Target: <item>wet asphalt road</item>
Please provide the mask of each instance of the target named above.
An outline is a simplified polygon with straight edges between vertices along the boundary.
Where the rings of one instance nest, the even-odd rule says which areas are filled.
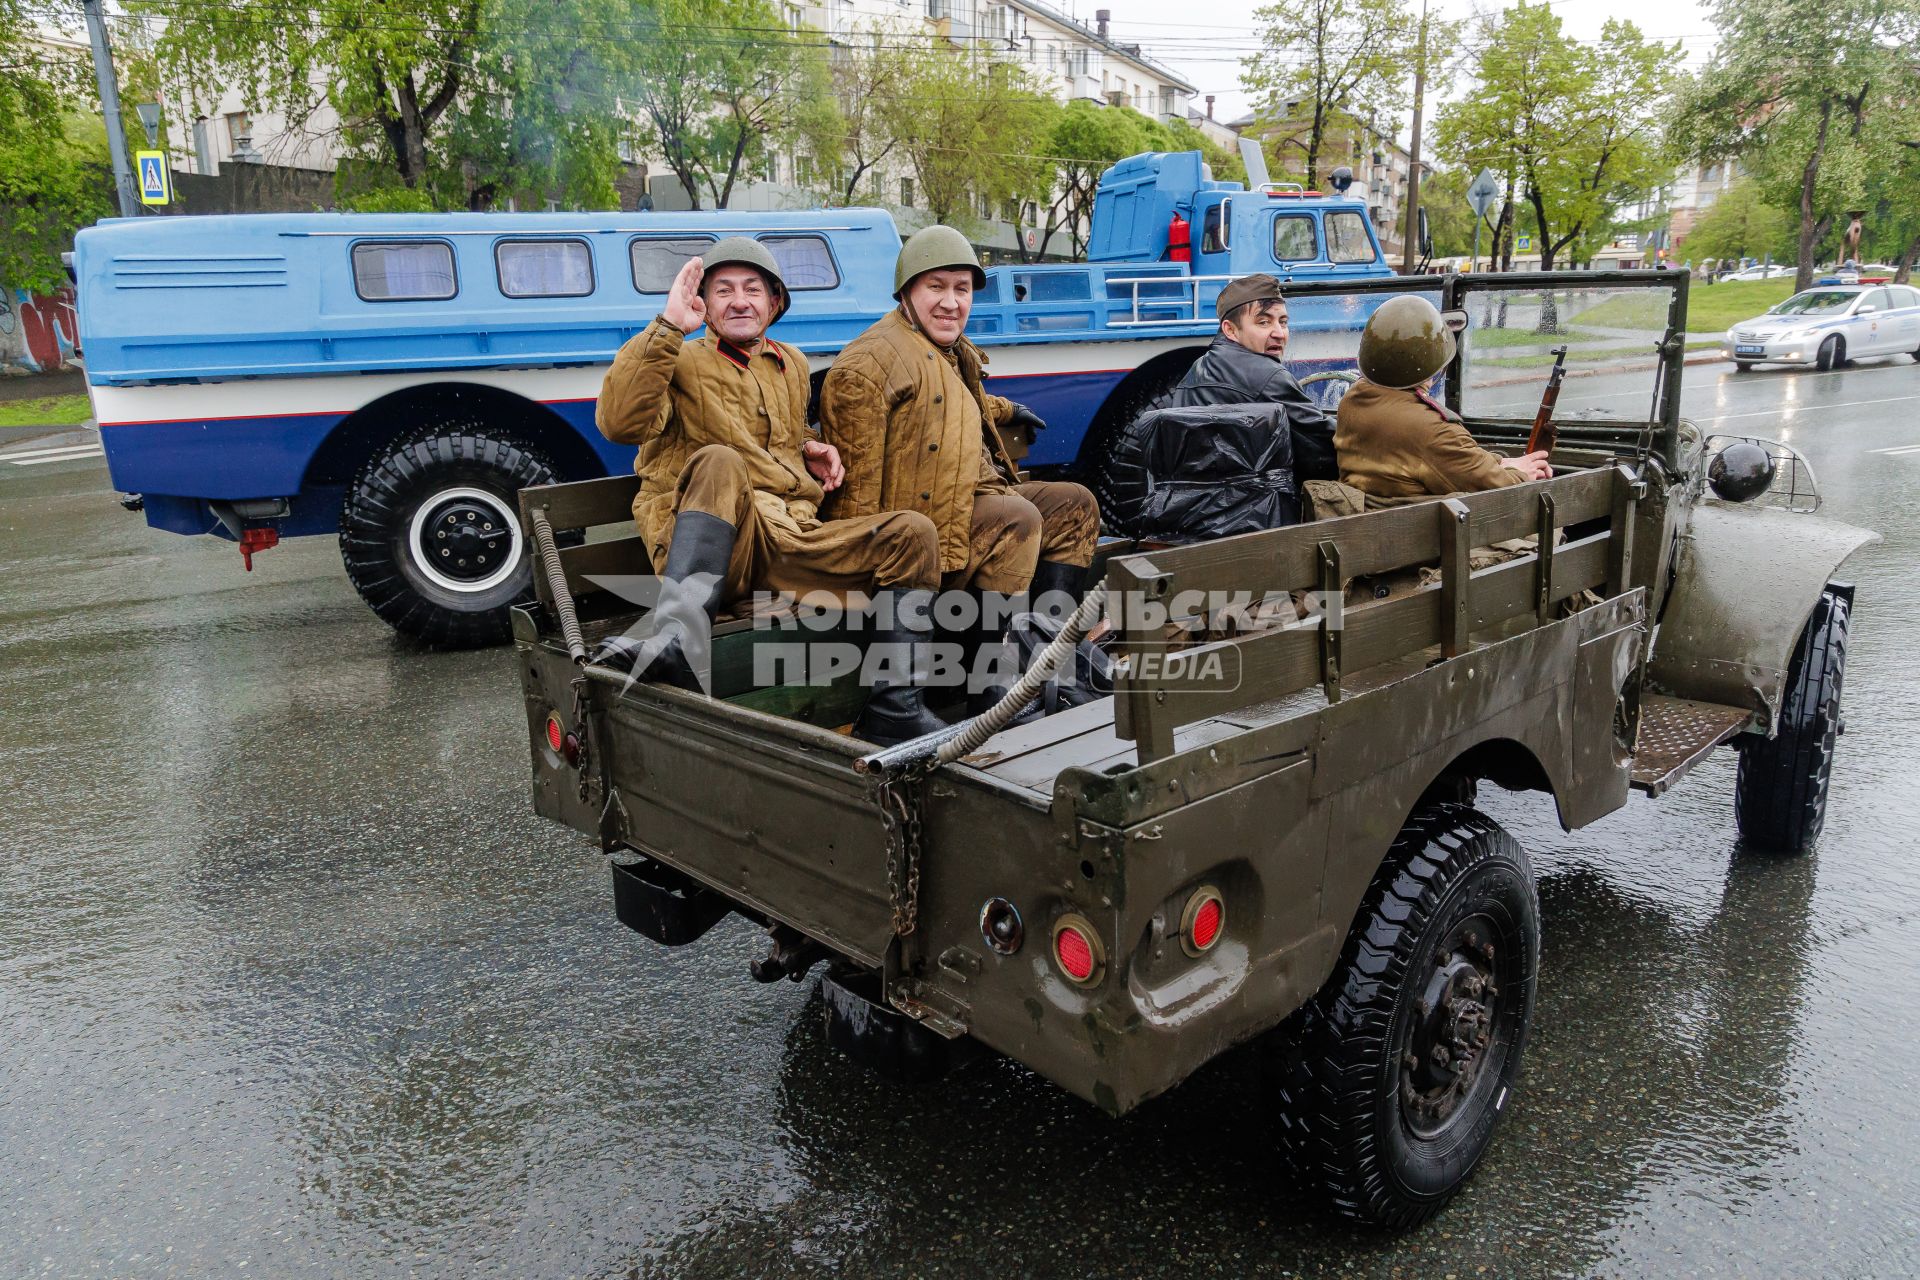
[[[1732,757],[1717,758],[1657,804],[1640,797],[1594,828],[1563,834],[1545,797],[1483,791],[1483,804],[1527,844],[1540,870],[1546,953],[1524,1082],[1488,1160],[1448,1212],[1404,1238],[1361,1235],[1302,1206],[1275,1154],[1257,1053],[1241,1051],[1117,1123],[1012,1064],[992,1062],[918,1090],[890,1087],[829,1052],[812,988],[748,980],[757,935],[737,920],[678,952],[653,947],[613,920],[605,867],[586,841],[530,815],[520,704],[509,651],[426,655],[399,642],[358,603],[327,539],[279,547],[245,576],[230,545],[153,533],[114,505],[99,458],[19,468],[0,458],[0,676],[6,781],[0,864],[0,1273],[11,1275],[1147,1276],[1904,1275],[1920,1269],[1916,1016],[1920,1016],[1920,683],[1910,674],[1920,638],[1920,456],[1872,452],[1920,442],[1920,367],[1902,357],[1829,375],[1688,369],[1687,411],[1710,429],[1781,430],[1814,461],[1832,514],[1887,535],[1851,562],[1859,592],[1830,822],[1815,856],[1791,860],[1740,852],[1731,830]]]

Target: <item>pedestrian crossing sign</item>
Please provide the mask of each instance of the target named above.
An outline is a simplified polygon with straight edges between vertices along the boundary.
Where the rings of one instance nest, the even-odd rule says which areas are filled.
[[[136,167],[141,203],[151,206],[171,203],[171,187],[165,152],[160,150],[140,150],[135,153]]]

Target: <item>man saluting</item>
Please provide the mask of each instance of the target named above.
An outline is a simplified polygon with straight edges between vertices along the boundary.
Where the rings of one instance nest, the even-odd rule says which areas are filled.
[[[681,267],[660,315],[619,351],[604,381],[595,420],[608,440],[640,446],[634,467],[642,483],[632,511],[655,570],[664,580],[651,636],[612,636],[595,655],[596,662],[636,669],[640,677],[699,691],[694,665],[719,609],[755,591],[873,593],[881,623],[924,605],[939,577],[935,527],[924,514],[884,510],[824,523],[817,512],[826,492],[839,487],[845,475],[837,450],[808,431],[809,369],[804,354],[766,335],[791,302],[777,263],[763,244],[733,236]],[[927,725],[920,688],[876,687],[855,733],[890,746],[862,729]],[[893,641],[883,625],[875,639]],[[706,335],[687,339],[704,324]]]

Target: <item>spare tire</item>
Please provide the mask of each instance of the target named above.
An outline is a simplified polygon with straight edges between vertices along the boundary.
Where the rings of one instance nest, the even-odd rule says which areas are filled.
[[[430,647],[453,649],[504,643],[511,637],[509,608],[532,597],[530,547],[518,521],[517,494],[521,488],[553,483],[561,478],[546,456],[495,428],[446,426],[425,429],[402,438],[368,460],[354,480],[344,503],[340,532],[342,559],[357,592],[384,622]]]

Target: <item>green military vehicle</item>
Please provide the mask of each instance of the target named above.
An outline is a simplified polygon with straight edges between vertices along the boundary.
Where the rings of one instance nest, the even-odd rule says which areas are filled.
[[[1819,834],[1833,752],[1852,592],[1829,578],[1872,534],[1819,517],[1811,469],[1785,445],[1704,437],[1679,416],[1687,280],[1671,271],[1413,278],[1292,291],[1350,293],[1357,314],[1384,293],[1415,291],[1472,319],[1445,383],[1447,401],[1489,447],[1518,451],[1559,341],[1570,345],[1552,479],[1193,545],[1108,548],[1083,623],[1106,602],[1122,658],[1112,695],[997,733],[878,751],[845,735],[864,694],[852,679],[781,684],[755,656],[818,634],[738,620],[715,627],[712,698],[627,679],[585,661],[595,638],[634,623],[638,611],[609,586],[647,565],[628,518],[636,481],[620,477],[524,491],[522,509],[540,550],[536,601],[515,614],[537,810],[594,838],[611,858],[618,918],[662,945],[685,945],[734,912],[769,931],[756,979],[798,978],[824,960],[830,1041],[901,1077],[926,1077],[982,1050],[1007,1055],[1116,1116],[1167,1090],[1231,1046],[1272,1034],[1286,1050],[1274,1092],[1290,1157],[1341,1213],[1402,1227],[1435,1213],[1474,1168],[1516,1083],[1533,1007],[1539,955],[1538,905],[1527,853],[1471,803],[1478,784],[1550,793],[1569,831],[1620,809],[1634,788],[1658,797],[1719,744],[1739,750],[1735,821],[1749,846],[1798,852]],[[1323,606],[1168,655],[1163,622],[1211,610],[1223,591]],[[1352,330],[1296,336],[1290,359],[1352,360]],[[1476,549],[1533,538],[1497,558]]]

